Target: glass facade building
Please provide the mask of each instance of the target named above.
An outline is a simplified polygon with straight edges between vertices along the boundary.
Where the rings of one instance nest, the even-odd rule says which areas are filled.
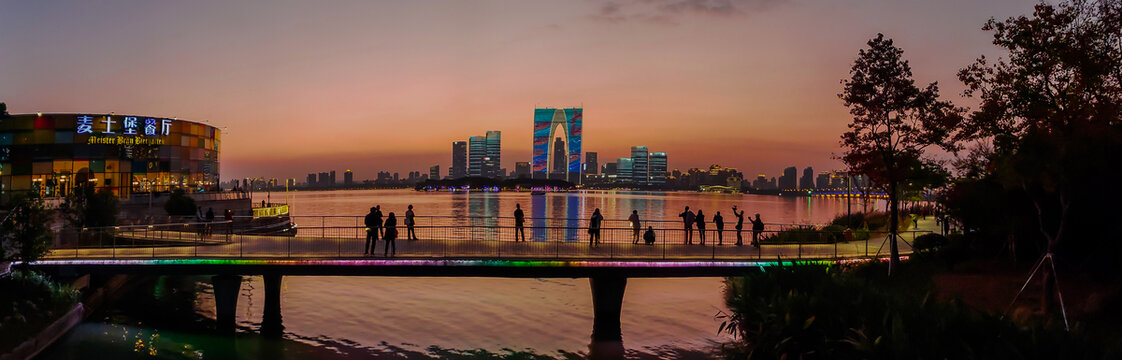
[[[19,114],[0,117],[0,193],[33,191],[47,197],[68,195],[78,184],[92,184],[97,188],[108,188],[120,197],[134,193],[161,192],[179,188],[195,191],[216,190],[220,181],[219,170],[220,129],[205,124],[175,119],[135,115],[79,114]]]
[[[631,148],[632,170],[632,183],[643,185],[650,183],[649,170],[648,148],[645,146],[634,146]]]
[[[654,185],[662,185],[666,183],[668,168],[667,153],[663,152],[653,152],[649,154],[649,184]]]

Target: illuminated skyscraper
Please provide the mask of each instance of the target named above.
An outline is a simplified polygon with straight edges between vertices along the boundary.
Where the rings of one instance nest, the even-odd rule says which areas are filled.
[[[475,177],[483,176],[484,164],[484,158],[486,157],[487,147],[486,138],[483,136],[470,136],[468,142],[468,176]]]
[[[468,158],[468,144],[464,141],[457,141],[452,143],[452,163],[449,169],[449,177],[455,179],[467,176]]]
[[[599,173],[599,169],[598,156],[597,152],[586,152],[582,172],[587,175],[594,175]]]
[[[347,169],[344,173],[344,184],[345,186],[349,186],[353,185],[353,172],[349,169]]]
[[[649,154],[649,184],[656,185],[661,185],[666,183],[667,177],[668,162],[667,159],[667,153],[663,152],[654,152]]]
[[[632,183],[640,185],[644,185],[648,184],[650,180],[649,175],[649,154],[647,146],[631,146],[632,172]]]
[[[619,182],[624,183],[631,183],[634,178],[633,167],[633,159],[629,158],[617,158],[617,178]]]
[[[429,179],[432,180],[439,180],[441,179],[440,174],[440,166],[438,165],[434,165],[430,167],[429,175]]]
[[[505,176],[500,172],[501,164],[501,131],[486,131],[486,145],[485,154],[483,160],[483,167],[482,176],[495,178]]]
[[[554,143],[550,140],[559,136],[564,139],[564,154],[568,155],[564,166],[565,178],[570,182],[579,183],[581,179],[581,143],[583,108],[536,108],[534,119],[532,165],[533,178],[541,179],[549,178],[549,174],[555,167],[553,165]]]

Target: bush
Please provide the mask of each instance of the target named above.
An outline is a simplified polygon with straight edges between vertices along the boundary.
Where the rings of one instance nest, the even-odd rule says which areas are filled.
[[[30,271],[14,271],[10,277],[0,278],[0,353],[5,353],[40,331],[71,309],[78,302],[78,293],[71,287],[54,283],[38,273]]]
[[[913,248],[918,252],[922,253],[935,251],[944,246],[948,243],[947,238],[942,235],[933,233],[929,233],[916,237],[913,243]]]
[[[175,189],[170,195],[164,206],[166,212],[172,216],[192,216],[196,214],[197,207],[194,200],[185,193],[183,189]]]
[[[844,241],[844,227],[831,225],[820,229],[813,226],[800,225],[789,228],[761,237],[760,241],[765,243],[796,244],[798,243],[809,244],[831,243]]]
[[[850,214],[843,214],[839,215],[833,219],[830,223],[830,225],[834,225],[852,228],[860,228],[864,227],[865,219],[865,214],[861,212],[857,212]]]
[[[932,292],[929,283],[911,281],[907,278],[863,277],[855,274],[872,273],[883,274],[882,269],[843,272],[836,268],[801,265],[787,268],[771,268],[739,278],[728,278],[725,284],[725,301],[732,314],[718,315],[725,320],[718,330],[734,335],[738,341],[723,348],[728,358],[742,359],[803,358],[841,359],[898,358],[1108,358],[1101,346],[1091,344],[1080,332],[1068,333],[1056,328],[1032,327],[1022,328],[1005,319],[974,311],[957,302],[940,301]]]
[[[26,263],[36,261],[47,253],[52,240],[48,227],[49,223],[53,217],[53,213],[35,193],[25,195],[21,194],[14,199],[12,210],[0,225],[0,260],[17,259]]]

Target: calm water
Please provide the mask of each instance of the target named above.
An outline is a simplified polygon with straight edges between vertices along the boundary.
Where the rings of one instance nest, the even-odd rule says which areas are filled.
[[[501,353],[506,349],[521,350],[558,357],[587,353],[592,324],[591,296],[587,279],[414,278],[357,277],[285,277],[282,293],[282,308],[286,335],[283,346],[247,334],[236,345],[224,344],[220,337],[118,321],[84,324],[59,347],[46,358],[82,358],[90,348],[109,354],[137,355],[136,344],[158,333],[166,348],[155,358],[222,358],[232,354],[250,357],[287,355],[283,358],[342,358],[373,355],[414,358],[447,355],[432,349],[479,349]],[[607,219],[624,219],[635,209],[643,219],[675,220],[684,206],[703,209],[711,216],[717,209],[732,223],[731,206],[737,205],[751,214],[758,212],[768,223],[824,223],[847,210],[843,200],[698,193],[594,192],[532,196],[526,193],[420,193],[409,190],[303,192],[284,194],[257,194],[256,201],[270,197],[273,202],[289,202],[294,215],[364,215],[373,204],[380,204],[385,212],[403,213],[407,205],[413,204],[418,215],[453,215],[510,216],[518,202],[530,217],[586,218],[598,207]],[[713,316],[724,309],[721,278],[684,278],[676,279],[629,279],[622,314],[624,345],[633,357],[670,358],[704,357],[730,338],[716,333],[720,322]],[[264,300],[262,280],[250,277],[244,282],[238,312],[240,326],[251,330],[258,327]],[[213,318],[213,302],[208,283],[198,282],[195,312]]]

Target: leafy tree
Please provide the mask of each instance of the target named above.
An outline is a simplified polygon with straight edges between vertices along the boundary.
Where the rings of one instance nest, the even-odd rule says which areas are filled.
[[[19,195],[13,201],[13,207],[7,216],[0,225],[0,255],[7,259],[19,259],[26,264],[38,260],[48,252],[52,240],[48,229],[48,225],[53,216],[52,212],[34,192],[26,195]]]
[[[197,208],[194,200],[190,197],[181,189],[175,189],[171,194],[165,203],[164,207],[168,215],[177,216],[190,216],[195,214]]]
[[[969,87],[965,94],[979,98],[980,108],[969,117],[969,128],[993,147],[982,156],[981,173],[994,179],[1006,189],[1028,198],[1035,213],[1034,224],[1044,241],[1044,253],[1050,255],[1063,250],[1086,259],[1101,254],[1111,257],[1121,256],[1118,238],[1117,211],[1107,207],[1116,205],[1119,198],[1114,179],[1103,172],[1118,166],[1116,155],[1122,143],[1122,0],[1089,1],[1075,0],[1053,5],[1042,3],[1037,5],[1032,15],[989,21],[982,28],[993,33],[993,44],[1007,52],[1007,57],[993,62],[983,57],[959,72],[959,78]],[[1045,309],[1052,298],[1052,267],[1044,266]],[[1066,243],[1073,238],[1084,240],[1071,244]]]
[[[72,193],[66,197],[59,209],[63,216],[73,227],[103,227],[115,225],[119,211],[117,197],[108,189],[95,190],[94,186],[88,184],[74,189]]]
[[[896,243],[899,221],[899,205],[901,190],[912,179],[926,178],[933,173],[932,168],[941,166],[925,157],[925,149],[930,146],[937,146],[949,151],[958,151],[960,136],[957,127],[961,121],[962,110],[945,101],[940,101],[937,84],[932,83],[921,89],[915,85],[908,61],[902,57],[903,51],[893,45],[893,41],[880,34],[868,42],[868,48],[860,50],[847,80],[843,80],[844,90],[839,96],[854,116],[848,130],[841,137],[845,151],[841,158],[855,173],[867,175],[871,181],[884,189],[889,196],[891,271],[899,264],[899,251]]]

